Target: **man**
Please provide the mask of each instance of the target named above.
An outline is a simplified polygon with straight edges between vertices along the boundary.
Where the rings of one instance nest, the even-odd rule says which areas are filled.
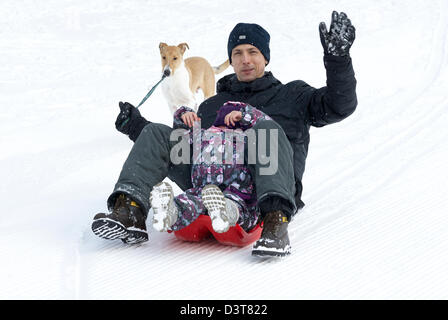
[[[287,230],[288,224],[297,211],[305,205],[301,199],[303,174],[308,150],[310,126],[321,127],[341,120],[353,113],[357,105],[356,82],[349,52],[355,37],[355,30],[345,13],[333,12],[329,33],[324,22],[319,25],[320,38],[324,49],[324,62],[327,73],[327,86],[316,89],[299,80],[284,85],[264,69],[270,60],[269,33],[257,24],[238,23],[230,34],[228,41],[228,56],[235,73],[224,77],[218,81],[216,95],[204,101],[199,107],[197,115],[193,113],[184,115],[184,122],[191,125],[194,120],[201,120],[201,127],[206,128],[211,126],[216,116],[216,112],[226,101],[241,101],[252,105],[269,115],[275,121],[262,121],[252,128],[258,133],[266,132],[266,154],[270,154],[270,147],[274,145],[277,152],[277,170],[271,174],[261,174],[267,164],[256,157],[256,163],[249,165],[255,181],[258,205],[263,223],[262,237],[254,244],[252,254],[258,256],[284,256],[289,254],[291,249]],[[92,228],[97,235],[107,239],[121,239],[127,243],[135,243],[147,240],[145,221],[149,206],[149,193],[153,187],[167,176],[185,190],[191,186],[189,164],[175,165],[170,162],[170,150],[176,143],[169,140],[172,128],[145,120],[133,105],[119,102],[121,111],[117,119],[116,126],[118,130],[128,135],[135,143],[126,161],[114,190],[108,201],[110,214],[101,213],[95,216]]]

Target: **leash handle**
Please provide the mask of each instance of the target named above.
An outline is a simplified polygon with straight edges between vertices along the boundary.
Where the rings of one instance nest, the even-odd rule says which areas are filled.
[[[161,80],[159,80],[159,82],[152,87],[152,88],[146,95],[142,100],[136,107],[138,109],[152,94],[160,83],[165,79],[166,75],[164,74],[163,73]],[[127,118],[122,124],[120,128],[121,129],[123,128],[125,124],[129,121],[130,118]]]

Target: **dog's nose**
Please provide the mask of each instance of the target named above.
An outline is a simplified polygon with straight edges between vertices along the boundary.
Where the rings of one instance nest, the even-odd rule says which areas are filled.
[[[168,77],[170,74],[171,73],[169,69],[165,69],[163,73],[164,76]]]

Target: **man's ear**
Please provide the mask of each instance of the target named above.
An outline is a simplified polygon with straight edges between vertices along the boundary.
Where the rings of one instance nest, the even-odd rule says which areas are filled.
[[[177,46],[180,48],[182,54],[184,54],[184,53],[188,47],[189,50],[189,47],[187,43],[182,43]]]

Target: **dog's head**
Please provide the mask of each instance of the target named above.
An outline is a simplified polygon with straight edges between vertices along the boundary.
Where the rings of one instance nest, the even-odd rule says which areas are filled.
[[[161,58],[162,67],[162,71],[165,76],[169,76],[175,73],[175,71],[183,62],[183,56],[187,48],[189,48],[187,43],[182,43],[176,46],[170,46],[165,43],[160,43],[159,46]]]

